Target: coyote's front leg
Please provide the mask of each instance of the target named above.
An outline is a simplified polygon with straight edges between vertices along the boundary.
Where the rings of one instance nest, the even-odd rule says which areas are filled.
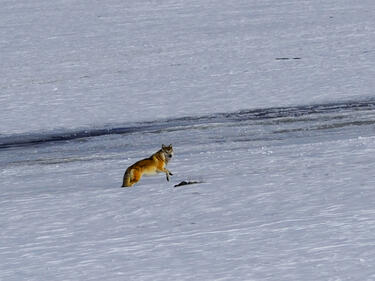
[[[166,174],[166,178],[168,182],[170,178],[171,177],[168,177],[173,175],[168,169],[164,169],[166,171],[164,171]]]

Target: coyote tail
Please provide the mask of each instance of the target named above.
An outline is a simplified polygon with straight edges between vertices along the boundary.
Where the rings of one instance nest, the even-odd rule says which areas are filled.
[[[132,169],[128,168],[125,173],[123,178],[123,182],[122,187],[129,187],[133,185],[130,183],[131,179],[131,170]]]

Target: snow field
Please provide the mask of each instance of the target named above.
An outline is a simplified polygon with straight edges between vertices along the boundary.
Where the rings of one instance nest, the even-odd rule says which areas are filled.
[[[0,9],[0,38],[1,58],[0,81],[1,87],[0,134],[9,134],[71,128],[88,127],[182,116],[192,116],[220,112],[231,112],[241,109],[296,105],[373,97],[375,61],[373,47],[375,1],[363,0],[359,2],[331,0],[298,1],[294,0],[272,1],[184,1],[166,0],[154,2],[146,0],[126,2],[119,0],[93,3],[86,0],[75,2],[63,0],[53,1],[38,0],[31,3],[6,1]],[[300,60],[277,60],[277,58],[296,58]]]
[[[374,87],[374,1],[311,0],[211,1],[144,0],[134,1],[41,0],[29,1],[1,1],[0,13],[0,281],[114,280],[375,280],[374,210]],[[123,173],[128,165],[155,152],[162,143],[175,145],[175,156],[169,167],[174,174],[169,184],[163,175],[145,178],[132,189],[120,189]],[[74,132],[91,131],[114,129],[107,135],[74,137]],[[152,126],[137,131],[116,133],[115,129],[138,125]],[[183,180],[200,180],[202,184],[172,187]],[[42,141],[56,134],[69,137],[60,142]],[[258,112],[237,113],[259,108]],[[299,109],[284,107],[299,105]],[[187,116],[186,120],[173,118]],[[11,145],[2,144],[10,139]]]
[[[341,280],[357,279],[368,280],[373,277],[374,249],[372,240],[374,209],[372,205],[374,198],[374,178],[367,176],[374,168],[374,137],[344,140],[246,149],[242,146],[227,144],[192,154],[190,146],[175,147],[176,155],[168,167],[175,175],[168,184],[163,175],[143,178],[134,188],[119,188],[124,167],[119,167],[118,162],[111,159],[55,165],[40,165],[40,169],[28,167],[9,169],[15,174],[9,178],[14,183],[12,189],[3,188],[2,210],[6,210],[6,219],[3,223],[2,234],[3,239],[1,277],[7,280],[101,280],[199,280],[277,280],[281,279],[296,280],[302,279],[311,280],[335,278]],[[175,188],[173,184],[190,177],[201,179],[206,183]],[[32,176],[33,183],[26,182]]]

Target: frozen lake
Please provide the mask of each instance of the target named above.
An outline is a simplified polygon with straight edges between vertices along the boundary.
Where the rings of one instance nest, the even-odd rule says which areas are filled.
[[[375,147],[374,42],[375,22],[373,1],[239,1],[109,1],[103,2],[59,0],[55,1],[3,1],[0,8],[0,192],[0,280],[15,281],[68,280],[375,280],[375,206]],[[124,171],[131,164],[156,152],[162,144],[174,144],[175,155],[168,167],[174,174],[169,183],[163,175],[143,178],[132,188],[120,188]],[[183,180],[199,181],[199,184],[173,187]]]

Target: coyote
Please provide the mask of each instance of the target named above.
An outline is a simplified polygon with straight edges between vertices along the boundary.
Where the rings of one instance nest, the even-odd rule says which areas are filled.
[[[163,144],[161,149],[148,158],[139,161],[127,168],[123,178],[123,182],[122,187],[130,187],[137,183],[143,175],[153,175],[162,172],[166,174],[167,181],[169,181],[169,176],[173,175],[166,167],[173,155],[173,150],[172,145],[166,146]]]

